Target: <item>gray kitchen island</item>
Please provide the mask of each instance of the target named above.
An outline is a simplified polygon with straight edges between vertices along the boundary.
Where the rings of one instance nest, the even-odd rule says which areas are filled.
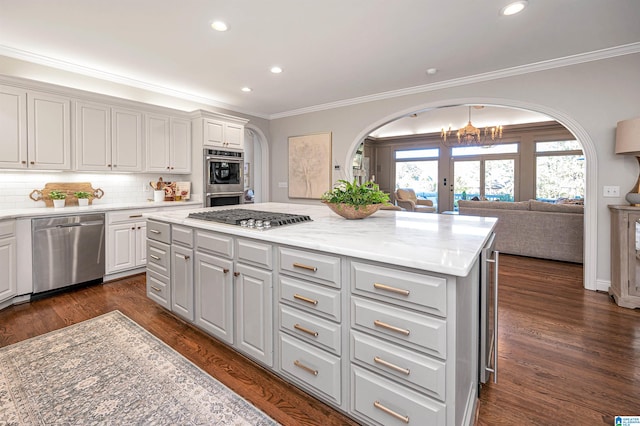
[[[472,425],[478,392],[481,330],[480,288],[483,250],[491,242],[496,219],[486,218],[403,212],[382,210],[363,220],[345,220],[322,205],[266,203],[151,213],[147,215],[147,294],[151,299],[299,387],[364,424],[387,425]],[[277,213],[306,219],[285,225],[259,228],[205,220],[203,212],[262,213],[266,219]]]

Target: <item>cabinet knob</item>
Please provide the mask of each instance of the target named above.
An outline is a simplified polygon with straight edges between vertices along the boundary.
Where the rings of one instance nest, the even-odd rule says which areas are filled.
[[[36,163],[33,161],[32,161],[29,163],[33,165]]]
[[[27,161],[24,160],[20,163],[24,164],[27,164]]]
[[[170,167],[168,166],[165,168],[168,170],[170,170]]]
[[[240,273],[238,272],[234,272],[234,277],[236,277],[240,276]]]
[[[225,268],[223,268],[223,273],[226,274],[229,272],[229,269]]]
[[[111,164],[107,164],[107,167],[112,167],[112,165]]]

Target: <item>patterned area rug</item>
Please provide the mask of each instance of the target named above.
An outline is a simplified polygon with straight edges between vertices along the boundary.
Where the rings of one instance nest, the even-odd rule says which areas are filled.
[[[98,424],[131,425],[275,425],[273,420],[118,311],[114,312],[0,349],[0,425],[83,425]]]

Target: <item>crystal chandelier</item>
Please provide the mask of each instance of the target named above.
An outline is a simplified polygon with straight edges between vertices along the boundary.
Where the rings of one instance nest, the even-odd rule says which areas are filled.
[[[482,131],[471,124],[471,105],[468,108],[469,119],[467,125],[459,129],[456,134],[457,138],[457,142],[449,140],[452,130],[450,126],[448,129],[442,128],[441,133],[441,137],[444,143],[450,145],[491,145],[493,142],[502,138],[503,126],[499,125],[491,128],[486,127]],[[482,106],[475,108],[483,108]]]

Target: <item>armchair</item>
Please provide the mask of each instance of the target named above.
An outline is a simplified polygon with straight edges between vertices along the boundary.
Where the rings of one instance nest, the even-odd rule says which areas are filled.
[[[415,212],[433,213],[436,209],[433,206],[433,202],[430,200],[417,199],[417,197],[414,190],[409,188],[404,189],[398,189],[395,193],[396,203],[401,207],[408,211]]]

